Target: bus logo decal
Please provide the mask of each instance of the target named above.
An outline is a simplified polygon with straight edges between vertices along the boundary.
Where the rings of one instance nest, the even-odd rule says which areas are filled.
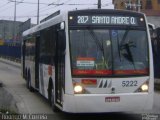
[[[106,87],[110,88],[112,86],[112,82],[110,80],[102,79],[101,79],[98,86],[100,88],[108,88]]]

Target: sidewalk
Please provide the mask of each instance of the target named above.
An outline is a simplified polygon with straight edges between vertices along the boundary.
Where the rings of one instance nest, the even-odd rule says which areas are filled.
[[[21,68],[21,64],[10,60],[6,59],[0,57],[0,62],[10,65],[14,66],[18,68]],[[0,82],[0,86],[1,88],[3,84],[1,80]]]
[[[16,113],[29,114],[53,114],[53,112],[47,100],[39,94],[35,92],[36,93],[29,92],[29,91],[26,87],[26,82],[21,76],[21,71],[20,67],[21,67],[20,63],[16,63],[11,61],[0,58],[0,81],[2,81],[3,85],[3,86],[0,91],[2,91],[2,94],[0,94],[0,99],[2,99],[3,102],[6,102],[10,104],[10,102],[14,104],[11,105],[16,106],[18,112]],[[6,93],[7,93],[11,94],[13,99],[10,99],[6,98],[6,100],[4,100],[5,96],[7,97]],[[3,93],[2,89],[6,90]],[[2,106],[3,104],[0,100],[0,105],[2,103]],[[7,106],[6,104],[5,106]]]

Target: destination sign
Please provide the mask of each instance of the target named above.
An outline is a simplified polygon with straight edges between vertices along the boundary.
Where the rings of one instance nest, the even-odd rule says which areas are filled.
[[[137,25],[137,21],[135,17],[128,17],[114,16],[77,16],[77,23],[80,24],[110,24],[125,25]]]
[[[78,16],[69,17],[70,21],[69,19],[70,24],[85,25],[125,25],[138,26],[139,24],[143,25],[141,24],[144,23],[144,18],[141,22],[139,17],[129,16],[109,16],[105,15],[107,16],[103,15],[76,15]]]

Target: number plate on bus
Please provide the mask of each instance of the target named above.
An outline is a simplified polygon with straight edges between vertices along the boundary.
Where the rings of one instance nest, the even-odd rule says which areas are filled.
[[[120,97],[116,96],[117,97],[107,97],[105,98],[105,102],[120,102]]]

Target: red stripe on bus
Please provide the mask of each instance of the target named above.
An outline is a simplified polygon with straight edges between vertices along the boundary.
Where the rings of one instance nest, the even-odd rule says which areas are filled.
[[[95,75],[93,74],[100,75],[105,75],[120,74],[128,75],[131,74],[148,74],[149,73],[149,69],[137,70],[113,70],[115,71],[109,70],[80,70],[74,69],[73,71],[73,75]]]
[[[73,75],[90,75],[88,74],[95,75],[93,74],[100,75],[111,75],[112,74],[112,70],[73,70]]]
[[[149,69],[144,69],[142,70],[116,70],[115,69],[114,74],[148,74],[149,73]]]

